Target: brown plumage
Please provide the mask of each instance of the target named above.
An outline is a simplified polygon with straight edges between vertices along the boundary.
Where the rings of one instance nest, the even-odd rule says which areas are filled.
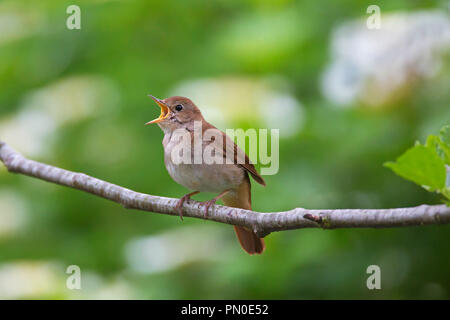
[[[245,209],[250,210],[252,209],[251,204],[251,185],[250,180],[247,173],[245,175],[244,180],[239,186],[236,194],[226,194],[222,199],[223,203],[228,206],[232,207]],[[252,254],[261,254],[265,248],[265,244],[263,239],[258,237],[254,232],[243,227],[235,226],[234,227],[235,232],[242,247],[247,253]]]
[[[193,191],[181,198],[177,206],[182,217],[182,208],[184,201],[188,200],[191,196],[200,192],[221,192],[218,196],[209,201],[204,202],[206,216],[210,206],[220,198],[227,206],[251,210],[251,187],[249,174],[259,183],[265,186],[265,181],[258,173],[246,154],[224,133],[206,121],[197,107],[190,99],[177,96],[161,100],[150,96],[162,108],[160,117],[147,123],[157,123],[164,132],[163,144],[165,165],[170,175],[176,182]],[[203,137],[202,142],[203,151],[209,146],[214,146],[214,156],[223,157],[223,164],[215,163],[210,164],[202,163],[194,163],[194,135],[196,123],[201,124]],[[243,249],[250,254],[259,254],[264,251],[265,245],[262,238],[258,238],[254,232],[242,227],[234,226],[236,234]],[[190,163],[176,163],[173,158],[173,151],[179,149],[180,143],[187,148],[191,148]],[[179,133],[190,134],[189,142],[181,139],[175,132]],[[233,150],[233,159],[227,154],[227,150]],[[210,138],[205,138],[206,134],[210,132]]]

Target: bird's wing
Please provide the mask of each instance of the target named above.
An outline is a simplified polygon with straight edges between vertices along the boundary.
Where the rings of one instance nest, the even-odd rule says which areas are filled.
[[[222,147],[223,151],[222,154],[226,164],[227,158],[227,150],[233,150],[232,157],[233,155],[233,163],[237,165],[245,170],[252,176],[255,181],[264,186],[266,186],[265,182],[254,166],[245,152],[234,143],[234,141],[224,133],[212,125],[208,123],[203,126],[203,132],[209,129],[214,129],[218,131],[217,135],[220,133],[223,137],[222,143]],[[213,135],[212,138],[208,138],[202,142],[208,144],[214,142],[215,138]]]
[[[266,186],[266,184],[264,180],[261,176],[257,171],[255,167],[251,162],[249,158],[245,152],[240,148],[237,145],[237,144],[228,137],[227,137],[229,141],[233,144],[234,154],[234,163],[243,168],[249,173],[250,173],[254,180],[260,184],[264,186]]]

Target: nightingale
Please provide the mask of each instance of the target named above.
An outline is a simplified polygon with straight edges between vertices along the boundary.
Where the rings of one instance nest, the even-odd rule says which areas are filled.
[[[164,149],[164,163],[169,174],[175,182],[192,191],[180,198],[176,207],[182,220],[182,211],[183,203],[188,200],[194,195],[202,192],[219,193],[215,198],[201,203],[205,206],[205,216],[207,216],[210,206],[215,204],[220,198],[226,206],[251,210],[251,185],[249,175],[261,185],[266,186],[264,179],[260,176],[244,151],[237,146],[232,139],[204,119],[198,107],[189,98],[178,96],[171,97],[162,100],[149,95],[161,109],[161,115],[157,118],[145,124],[157,123],[164,133],[162,144]],[[261,254],[265,249],[264,239],[258,237],[253,231],[244,227],[233,226],[240,244],[245,251],[250,254]],[[202,154],[209,148],[215,151],[210,153],[223,162],[195,161],[194,157],[196,144],[201,147]],[[181,148],[187,149],[187,157],[189,161],[182,161],[174,160],[173,154],[174,148]],[[193,141],[198,138],[194,132],[197,124],[201,124],[201,142]],[[179,133],[184,134],[185,139],[181,139]]]

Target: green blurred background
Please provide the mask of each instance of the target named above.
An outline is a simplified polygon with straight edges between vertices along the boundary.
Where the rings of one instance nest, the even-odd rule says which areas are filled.
[[[450,31],[447,1],[375,1],[381,9],[381,29],[366,28],[368,2],[355,0],[329,1],[252,0],[114,1],[0,1],[0,138],[28,157],[74,171],[79,171],[141,192],[170,197],[180,197],[188,191],[173,182],[164,168],[161,129],[142,125],[160,113],[147,94],[163,98],[172,95],[187,95],[199,105],[208,120],[221,128],[280,128],[280,167],[277,175],[265,176],[267,188],[253,183],[253,208],[258,211],[281,211],[296,207],[315,208],[386,208],[440,203],[440,198],[384,169],[383,162],[394,159],[415,142],[438,132],[441,126],[450,122],[450,62],[449,55]],[[347,299],[450,298],[450,226],[370,230],[298,230],[271,234],[266,238],[267,250],[262,256],[248,256],[241,250],[231,227],[216,223],[127,210],[114,203],[84,193],[23,176],[10,174],[0,165],[0,299],[32,298],[197,299]],[[381,290],[366,289],[366,267],[375,264],[381,266]],[[79,265],[82,275],[82,290],[66,289],[67,266]],[[67,7],[73,3],[81,7],[81,30],[66,29]],[[203,194],[197,200],[211,199],[212,194]]]

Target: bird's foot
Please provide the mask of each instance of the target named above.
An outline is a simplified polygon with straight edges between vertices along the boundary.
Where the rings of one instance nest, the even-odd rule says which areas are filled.
[[[204,202],[200,202],[202,203],[200,204],[205,206],[205,217],[208,217],[208,214],[209,208],[217,202],[217,199],[215,198],[212,199]]]
[[[191,197],[192,196],[199,193],[199,191],[195,191],[187,194],[183,196],[183,197],[179,199],[175,208],[178,212],[181,219],[182,221],[183,219],[183,208],[182,208],[185,201],[189,201]]]
[[[218,199],[214,198],[213,199],[206,201],[202,202],[201,204],[205,206],[205,217],[208,217],[209,206],[210,208],[214,203],[215,205]]]
[[[213,205],[226,194],[231,190],[228,189],[224,191],[217,196],[210,200],[209,201],[201,202],[201,204],[205,206],[205,217],[208,217],[208,212],[210,207]]]

